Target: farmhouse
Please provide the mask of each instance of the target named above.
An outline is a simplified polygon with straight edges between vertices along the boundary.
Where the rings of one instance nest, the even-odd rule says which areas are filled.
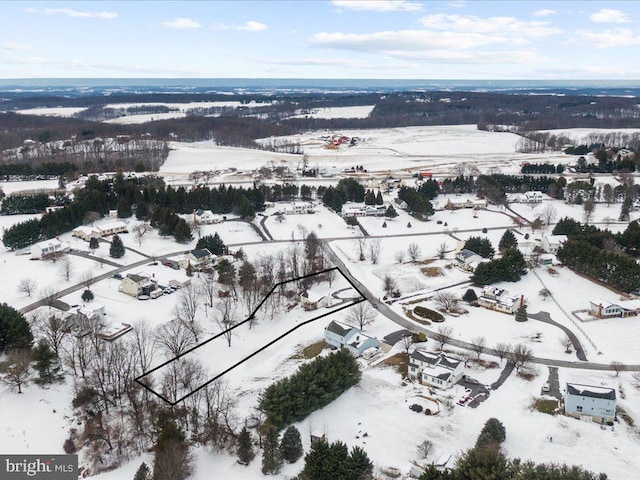
[[[284,207],[284,214],[311,214],[316,213],[312,202],[293,202],[288,204]]]
[[[220,223],[222,219],[219,215],[215,215],[211,210],[205,210],[199,209],[194,212],[194,223],[197,224],[204,225]]]
[[[608,387],[601,387],[567,383],[564,401],[565,414],[582,420],[589,419],[598,423],[609,423],[614,421],[616,409],[616,394],[615,389]]]
[[[542,237],[541,247],[546,253],[557,254],[559,247],[565,242],[566,242],[568,237],[565,235],[546,235]]]
[[[200,269],[206,267],[210,262],[216,258],[209,250],[205,248],[206,249],[195,249],[186,254],[177,264],[182,268],[187,269],[190,264],[194,269]]]
[[[69,251],[70,247],[69,243],[61,241],[56,238],[37,243],[31,246],[30,253],[30,259],[45,259],[54,255],[63,253]]]
[[[494,310],[510,314],[514,314],[520,306],[524,304],[524,295],[510,295],[508,291],[497,287],[485,286],[478,300],[478,304],[488,309]]]
[[[149,295],[151,291],[156,288],[156,282],[148,278],[148,277],[136,274],[129,274],[121,280],[121,284],[118,290],[121,292],[136,298],[140,295]]]
[[[625,317],[634,316],[638,315],[640,309],[637,302],[625,302],[625,304],[614,304],[602,299],[594,299],[589,302],[589,314],[595,317],[600,318]]]
[[[472,251],[467,249],[463,249],[457,253],[456,252],[455,259],[456,265],[464,271],[473,272],[479,263],[483,262],[488,260],[484,258]]]
[[[301,305],[305,310],[309,311],[314,310],[328,306],[331,304],[331,297],[328,295],[321,295],[311,291],[307,291],[302,295],[300,297],[300,301]]]
[[[464,371],[464,366],[462,361],[446,355],[442,353],[437,354],[418,349],[410,354],[408,374],[410,378],[417,380],[421,383],[439,388],[445,390],[453,386],[462,378]]]
[[[376,338],[364,335],[360,329],[336,321],[332,321],[325,329],[325,342],[329,347],[336,348],[345,348],[351,352],[354,356],[359,357],[369,348],[380,348],[380,343]]]

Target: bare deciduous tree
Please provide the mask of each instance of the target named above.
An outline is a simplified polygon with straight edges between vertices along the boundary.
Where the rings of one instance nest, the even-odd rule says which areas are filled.
[[[221,302],[217,304],[217,309],[216,322],[220,329],[223,336],[226,340],[229,348],[231,345],[233,330],[230,329],[237,323],[236,312],[236,302],[230,297],[224,297]]]
[[[83,272],[80,277],[80,283],[87,289],[89,289],[92,284],[94,283],[95,279],[93,272],[90,270],[86,270],[88,271]]]
[[[143,238],[148,231],[149,231],[150,227],[148,224],[143,223],[139,223],[133,227],[133,233],[134,238],[138,243],[139,247],[141,246],[143,242]]]
[[[68,256],[64,256],[59,264],[59,274],[65,281],[69,281],[73,275],[74,269],[73,265]]]
[[[541,217],[542,220],[547,227],[549,227],[554,221],[557,217],[557,212],[556,208],[552,205],[548,204],[542,212]]]
[[[178,320],[172,320],[155,329],[154,340],[160,349],[169,357],[175,357],[180,355],[192,347],[196,345],[197,341],[190,330],[183,323]]]
[[[174,307],[174,314],[192,333],[197,343],[201,330],[199,325],[195,320],[200,304],[200,300],[198,288],[193,283],[180,290],[177,303]]]
[[[380,239],[373,239],[368,242],[369,254],[372,264],[376,264],[378,263],[381,250],[381,243]]]
[[[511,350],[511,346],[507,343],[501,342],[497,342],[493,349],[501,361],[505,358],[509,358],[509,357]]]
[[[148,321],[144,318],[140,318],[135,321],[132,326],[133,335],[130,341],[136,353],[139,374],[146,372],[149,368],[153,360],[157,345],[157,343],[153,341],[152,329]]]
[[[413,344],[413,335],[409,334],[411,335],[406,335],[402,337],[401,341],[401,345],[405,353],[408,355]]]
[[[509,354],[509,360],[514,364],[517,371],[518,371],[531,361],[533,358],[533,351],[528,347],[524,344],[521,343],[514,346],[512,351]]]
[[[394,260],[398,263],[403,263],[405,254],[406,253],[402,250],[398,250],[400,251],[396,251],[394,255]]]
[[[7,354],[6,359],[0,366],[0,381],[12,389],[16,390],[18,394],[22,393],[22,387],[27,384],[31,371],[31,354],[29,350],[24,349],[12,350]]]
[[[429,440],[427,439],[420,443],[417,448],[418,453],[422,459],[426,459],[429,456],[433,449],[433,443]]]
[[[419,258],[421,255],[421,250],[418,244],[414,242],[411,242],[408,247],[407,252],[408,257],[409,257],[412,262],[416,262]]]
[[[453,328],[449,326],[444,325],[440,325],[437,330],[432,336],[435,341],[440,344],[440,350],[443,350],[444,347],[449,340],[453,332]]]
[[[24,278],[19,281],[18,287],[18,291],[30,297],[35,291],[37,287],[37,281],[31,278]]]
[[[438,305],[442,309],[447,312],[453,312],[457,311],[460,300],[456,295],[450,292],[440,291],[435,295],[434,300]]]
[[[472,349],[476,354],[476,358],[479,362],[481,354],[485,351],[486,344],[486,340],[485,337],[481,336],[480,337],[476,337],[472,339],[471,343]]]
[[[635,388],[640,390],[640,372],[634,372],[633,374],[632,372],[633,383]]]
[[[572,339],[567,335],[564,335],[560,340],[561,345],[565,348],[565,353],[571,353],[571,348],[573,345]]]
[[[33,322],[39,335],[46,340],[51,347],[55,354],[59,357],[63,343],[68,334],[63,318],[55,313],[53,314],[41,313],[35,317]]]
[[[42,304],[51,308],[55,304],[56,298],[56,291],[55,287],[51,286],[48,286],[40,290],[40,300]]]
[[[358,257],[359,261],[363,261],[366,259],[365,254],[367,241],[366,237],[358,237],[353,240],[355,250]]]
[[[539,296],[544,300],[545,300],[551,296],[551,292],[548,289],[544,288],[539,291]]]
[[[439,258],[440,259],[444,259],[446,254],[448,250],[448,246],[446,242],[444,242],[440,244],[437,249],[437,254]]]
[[[594,212],[596,207],[596,204],[593,198],[588,198],[583,204],[583,215],[585,223],[585,224],[589,224],[589,223]]]
[[[383,289],[385,292],[387,296],[391,296],[394,290],[396,290],[397,286],[395,279],[389,274],[385,274],[383,278]]]
[[[620,372],[624,370],[625,370],[624,364],[619,361],[615,361],[610,362],[610,368],[614,371],[616,375],[614,376],[619,376]]]
[[[349,308],[346,318],[348,323],[357,327],[364,332],[365,327],[373,322],[376,316],[376,312],[371,307],[368,301],[362,301]]]

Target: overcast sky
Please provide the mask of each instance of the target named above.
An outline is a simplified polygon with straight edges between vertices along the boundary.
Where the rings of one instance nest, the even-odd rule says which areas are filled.
[[[640,2],[590,1],[463,1],[425,2],[408,0],[350,1],[264,1],[171,2],[167,1],[71,2],[0,2],[0,78],[65,77],[342,78],[463,79],[640,79]]]

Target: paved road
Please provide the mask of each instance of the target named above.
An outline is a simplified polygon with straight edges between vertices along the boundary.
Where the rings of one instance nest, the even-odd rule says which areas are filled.
[[[96,257],[98,256],[93,255],[89,252],[73,249],[68,252],[71,255],[80,257],[85,258],[96,261],[100,263],[118,268],[122,267],[123,265],[115,262],[106,258]]]
[[[563,325],[551,319],[550,314],[547,312],[542,311],[534,314],[528,314],[528,317],[531,319],[537,320],[557,327],[564,331],[567,336],[571,339],[574,349],[575,349],[577,358],[582,361],[587,361],[587,358],[583,348],[578,338],[570,329]]]
[[[333,263],[340,268],[341,272],[362,292],[365,298],[373,304],[376,304],[379,311],[388,318],[402,327],[416,333],[424,332],[428,337],[435,335],[436,332],[423,327],[396,313],[385,304],[380,302],[366,286],[354,277],[353,277],[340,258],[332,250],[331,245],[327,244],[327,252]],[[593,363],[584,361],[573,361],[559,360],[540,357],[532,357],[532,363],[556,367],[574,368],[609,371],[615,370],[610,364]],[[472,346],[469,342],[465,342],[457,339],[449,338],[447,343],[456,347],[472,350]],[[640,371],[640,364],[632,364],[622,366],[621,371]],[[490,348],[486,348],[485,353],[497,356],[497,352]]]

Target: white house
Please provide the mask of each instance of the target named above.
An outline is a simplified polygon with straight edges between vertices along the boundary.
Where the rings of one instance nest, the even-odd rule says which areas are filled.
[[[522,295],[510,295],[508,291],[499,287],[485,286],[482,292],[478,299],[478,304],[488,309],[499,311],[504,313],[513,314],[517,311],[519,307],[525,303],[524,296]]]
[[[403,200],[397,197],[395,198],[394,199],[394,203],[395,207],[399,208],[403,210],[406,210],[408,207],[407,203]]]
[[[204,225],[220,223],[222,220],[221,216],[215,214],[210,210],[205,210],[199,209],[194,212],[194,223],[199,224],[204,224]]]
[[[331,304],[331,295],[324,295],[311,291],[307,291],[302,295],[300,297],[300,302],[302,307],[307,311],[314,310],[328,306]]]
[[[315,213],[314,206],[312,202],[294,202],[287,204],[284,208],[284,214],[311,214]]]
[[[92,238],[101,238],[102,234],[100,228],[91,226],[80,226],[72,229],[72,236],[89,242]]]
[[[572,383],[567,383],[564,401],[565,414],[580,419],[590,419],[595,422],[600,423],[609,423],[614,421],[616,413],[616,394],[615,389],[608,387],[583,385]]]
[[[127,227],[125,223],[121,221],[117,221],[113,222],[109,222],[98,227],[100,229],[102,237],[108,236],[125,232],[127,231]]]
[[[105,306],[98,304],[90,304],[89,306],[79,307],[70,310],[64,317],[64,329],[71,330],[74,335],[81,336],[86,334],[93,330],[101,328],[104,324],[104,317],[106,314]]]
[[[539,191],[527,191],[522,195],[521,200],[522,202],[527,203],[539,203],[543,201],[543,197],[544,197],[543,193]]]
[[[177,264],[182,268],[187,269],[190,264],[194,269],[198,269],[206,267],[212,260],[216,258],[209,250],[205,248],[206,249],[195,249],[186,254]]]
[[[566,242],[568,237],[565,235],[546,235],[542,237],[541,246],[546,253],[550,253],[556,255],[559,248],[564,242]]]
[[[419,349],[416,350],[410,354],[408,373],[410,378],[417,380],[421,383],[445,390],[456,384],[462,377],[464,373],[464,366],[462,361],[446,355],[442,353],[438,354]]]
[[[457,253],[456,252],[455,259],[456,265],[460,268],[466,271],[473,272],[479,263],[483,262],[488,260],[484,258],[472,251],[467,249],[463,249]]]
[[[345,348],[354,356],[359,357],[368,349],[381,347],[378,338],[367,336],[358,328],[335,321],[332,321],[325,329],[325,343],[329,346],[335,348]]]
[[[129,274],[121,280],[121,284],[118,290],[121,292],[136,298],[140,295],[149,295],[151,291],[156,288],[156,282],[143,275],[133,274]]]
[[[56,254],[64,253],[69,251],[70,247],[68,242],[61,241],[56,238],[37,243],[31,246],[30,253],[30,259],[45,259]]]
[[[623,304],[615,304],[599,298],[598,299],[594,299],[589,302],[589,314],[595,317],[600,318],[624,317],[637,316],[640,310],[640,306],[637,301],[628,301]]]

